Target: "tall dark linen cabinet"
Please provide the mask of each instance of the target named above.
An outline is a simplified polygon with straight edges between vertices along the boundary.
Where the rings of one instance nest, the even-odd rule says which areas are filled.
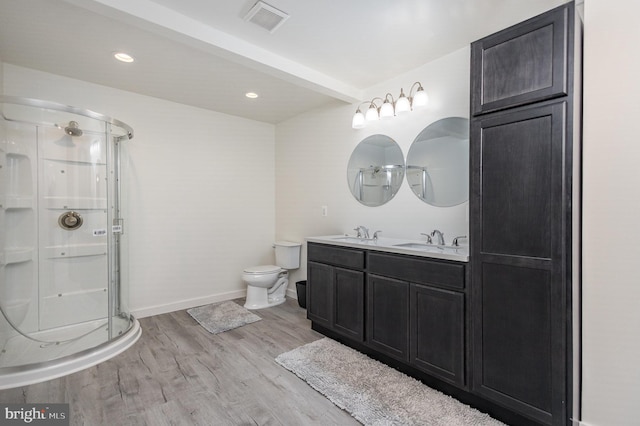
[[[470,214],[471,310],[472,392],[542,424],[567,425],[571,418],[572,371],[572,219],[574,215],[572,201],[574,181],[573,170],[574,150],[574,111],[581,103],[574,101],[574,4],[569,3],[471,44],[471,112],[470,155],[471,169]]]

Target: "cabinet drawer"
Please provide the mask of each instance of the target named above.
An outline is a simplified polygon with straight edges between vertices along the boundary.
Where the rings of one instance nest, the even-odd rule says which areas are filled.
[[[320,244],[308,243],[308,248],[307,257],[308,261],[312,261],[355,269],[363,269],[365,265],[365,256],[364,251]]]
[[[429,284],[436,285],[458,289],[463,289],[465,285],[465,274],[464,265],[448,263],[407,256],[399,256],[376,253],[369,253],[369,272],[420,284]]]

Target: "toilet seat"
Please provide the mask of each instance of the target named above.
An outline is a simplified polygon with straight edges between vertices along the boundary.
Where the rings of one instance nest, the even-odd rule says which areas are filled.
[[[279,272],[283,269],[282,268],[278,266],[272,265],[261,265],[259,266],[255,266],[246,268],[244,271],[245,274],[267,274]]]

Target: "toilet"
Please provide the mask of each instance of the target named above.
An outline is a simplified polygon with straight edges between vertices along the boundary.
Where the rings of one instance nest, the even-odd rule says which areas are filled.
[[[242,279],[247,285],[247,292],[246,301],[244,307],[248,309],[261,309],[276,306],[284,302],[288,283],[288,270],[300,268],[300,252],[301,244],[299,243],[284,241],[274,242],[276,265],[269,265],[255,266],[247,268],[243,271]]]

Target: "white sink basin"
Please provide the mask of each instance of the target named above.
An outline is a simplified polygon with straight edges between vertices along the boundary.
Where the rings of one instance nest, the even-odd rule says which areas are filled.
[[[404,243],[400,244],[396,244],[393,246],[399,247],[435,253],[459,253],[462,248],[458,247],[439,245],[435,245],[423,243]]]
[[[336,237],[330,238],[337,241],[357,242],[362,243],[369,241],[367,239],[363,238],[347,236],[342,236],[344,237]]]
[[[377,240],[357,237],[349,236],[341,236],[343,237],[339,237],[331,238],[335,241],[341,242],[354,243],[368,245],[377,245],[378,241]]]

